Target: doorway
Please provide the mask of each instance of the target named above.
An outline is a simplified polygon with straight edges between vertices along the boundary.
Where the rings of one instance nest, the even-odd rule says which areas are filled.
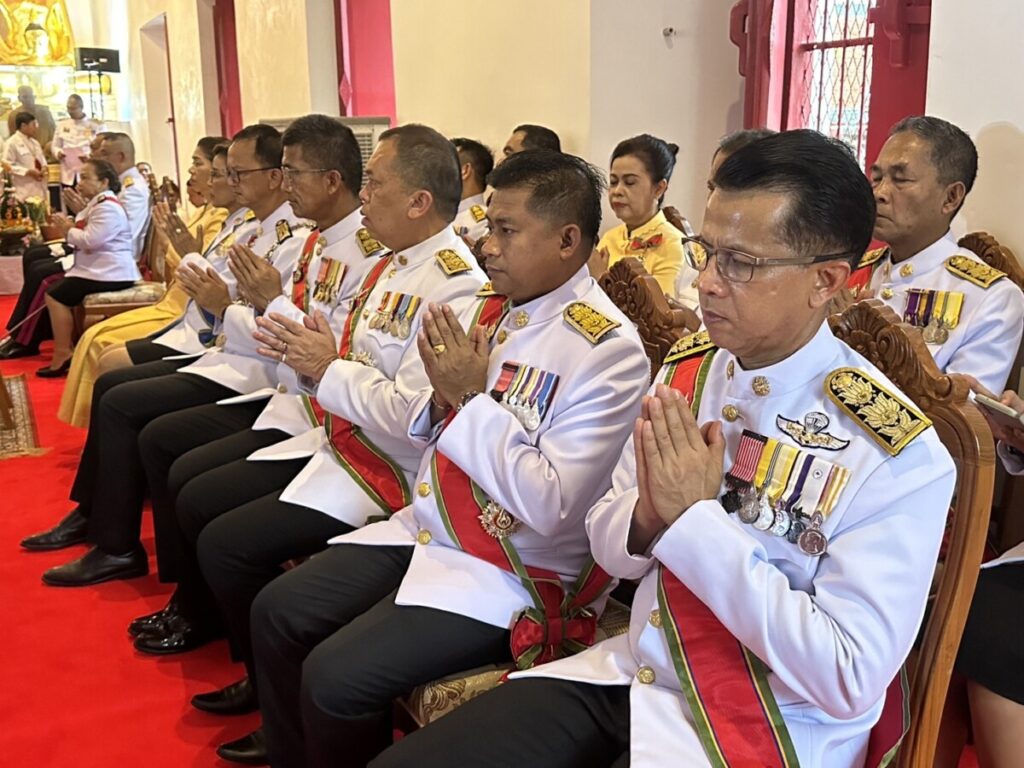
[[[146,120],[149,137],[149,158],[143,158],[150,163],[157,179],[167,176],[175,180],[181,189],[177,151],[177,143],[171,79],[171,66],[168,42],[166,14],[159,14],[140,28],[140,47],[147,108]]]

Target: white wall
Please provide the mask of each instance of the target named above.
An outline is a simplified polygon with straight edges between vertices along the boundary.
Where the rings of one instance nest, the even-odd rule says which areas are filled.
[[[977,182],[954,226],[957,234],[980,229],[987,230],[1024,260],[1024,97],[1021,75],[1024,70],[1024,50],[1021,46],[1021,35],[1024,30],[1024,4],[1018,0],[988,0],[968,3],[961,0],[933,0],[928,73],[927,112],[951,121],[970,133],[979,150],[979,173]]]

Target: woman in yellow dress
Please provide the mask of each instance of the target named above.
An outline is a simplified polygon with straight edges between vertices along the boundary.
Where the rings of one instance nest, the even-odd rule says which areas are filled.
[[[682,233],[667,220],[661,208],[675,164],[678,147],[648,134],[644,134],[620,142],[612,153],[608,189],[609,202],[621,224],[604,234],[590,263],[591,272],[596,278],[619,260],[629,257],[637,258],[658,283],[664,293],[673,298],[678,277],[683,270],[693,271],[690,280],[680,280],[681,285],[690,286],[697,273],[684,265],[681,241]],[[678,299],[691,309],[696,307],[696,291],[687,289]]]
[[[124,342],[154,333],[176,319],[184,310],[188,298],[178,285],[170,284],[164,296],[155,304],[113,316],[87,329],[77,343],[58,412],[58,418],[66,423],[83,428],[88,425],[94,380],[104,371],[117,367],[124,352]],[[195,250],[202,252],[217,233],[227,215],[227,209],[212,205],[209,199],[213,151],[217,145],[228,142],[224,137],[203,137],[196,146],[189,171],[189,187],[200,195],[202,204],[186,226]],[[181,257],[172,245],[168,245],[165,257],[165,272],[171,280]]]

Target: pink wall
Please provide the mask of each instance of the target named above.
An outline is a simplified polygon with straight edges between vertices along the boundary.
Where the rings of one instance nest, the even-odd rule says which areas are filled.
[[[342,22],[339,50],[339,70],[345,72],[340,88],[343,104],[347,105],[346,113],[351,116],[390,116],[393,125],[396,120],[394,76],[391,29],[390,0],[337,0],[338,16]]]

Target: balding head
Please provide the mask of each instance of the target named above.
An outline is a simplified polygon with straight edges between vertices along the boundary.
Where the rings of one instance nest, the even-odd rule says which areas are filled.
[[[111,132],[105,136],[94,156],[99,159],[105,160],[111,164],[119,174],[136,164],[134,143],[128,134],[120,132]]]
[[[35,99],[34,92],[31,86],[27,85],[23,85],[18,87],[18,98],[23,105],[29,105],[34,103]]]

